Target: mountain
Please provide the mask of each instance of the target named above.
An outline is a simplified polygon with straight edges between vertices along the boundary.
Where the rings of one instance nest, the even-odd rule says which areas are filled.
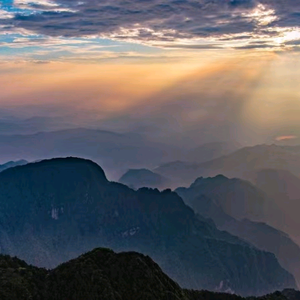
[[[116,253],[109,249],[97,248],[92,251],[65,263],[52,270],[48,270],[35,267],[28,265],[23,261],[9,256],[0,256],[0,300],[63,300],[68,299],[79,300],[83,299],[120,300],[202,300],[206,299],[225,300],[241,300],[245,299],[235,295],[216,293],[201,291],[183,290],[179,285],[169,278],[151,258],[135,252],[130,252]],[[289,289],[259,298],[253,298],[251,299],[272,300],[300,300],[299,292]]]
[[[234,179],[230,179],[222,175],[217,175],[219,176],[206,178],[200,177],[187,189],[183,188],[176,189],[176,191],[180,196],[184,196],[184,199],[193,199],[202,195],[214,200],[227,214],[237,219],[251,218],[252,219],[259,220],[264,217],[264,211],[267,200],[266,202],[265,194],[251,183],[247,181],[235,178]]]
[[[270,169],[261,169],[248,175],[249,179],[258,187],[266,193],[270,197],[273,199],[279,199],[277,198],[285,199],[296,200],[300,199],[300,178],[296,176],[290,172],[286,170]]]
[[[212,160],[231,153],[238,150],[238,149],[242,147],[237,143],[235,142],[214,142],[210,143],[207,143],[199,146],[191,150],[189,150],[186,158],[191,162],[201,163]]]
[[[61,158],[48,160],[8,169],[0,173],[0,247],[2,253],[17,256],[37,266],[52,267],[97,247],[108,247],[118,251],[137,251],[152,257],[170,277],[186,288],[232,291],[242,295],[259,295],[296,286],[293,276],[282,268],[273,254],[258,249],[246,242],[224,231],[218,230],[213,223],[198,217],[190,207],[186,206],[181,198],[176,193],[166,190],[162,192],[145,188],[135,191],[122,184],[109,182],[101,167],[91,161],[74,158]]]
[[[140,135],[131,133],[126,133],[122,134],[108,131],[80,128],[48,132],[42,132],[26,135],[0,135],[0,147],[1,151],[0,160],[13,160],[17,157],[21,157],[27,160],[32,161],[54,157],[77,156],[91,159],[101,164],[109,174],[109,177],[116,180],[127,170],[131,168],[139,168],[143,166],[152,168],[173,156],[173,150],[168,148],[167,146],[148,141]]]
[[[163,165],[153,170],[157,173],[174,180],[177,186],[189,186],[194,180],[200,176],[207,177],[222,174],[230,178],[234,177],[238,178],[249,179],[252,177],[253,172],[264,169],[276,169],[288,171],[297,176],[300,176],[300,146],[289,146],[267,145],[259,145],[252,147],[246,147],[238,150],[228,155],[224,156],[202,163],[181,163],[179,164],[175,162]]]
[[[285,233],[272,227],[265,223],[261,222],[253,222],[247,219],[243,219],[245,220],[234,222],[236,221],[231,222],[220,228],[222,230],[226,230],[232,234],[244,239],[257,247],[257,248],[274,253],[282,267],[289,271],[292,275],[293,274],[297,282],[298,286],[300,286],[300,247]]]
[[[300,248],[287,234],[264,223],[260,222],[254,222],[247,219],[238,220],[227,214],[225,212],[219,203],[218,197],[214,198],[214,193],[208,195],[207,191],[203,188],[203,194],[197,185],[192,185],[189,189],[183,188],[177,189],[177,193],[182,197],[187,204],[203,217],[212,219],[216,225],[220,230],[224,230],[254,245],[259,249],[274,253],[283,267],[295,276],[299,287],[300,283]],[[218,181],[218,177],[214,179],[210,179],[210,181]],[[204,181],[200,178],[200,182]]]
[[[167,184],[167,179],[166,179],[160,175],[146,169],[129,169],[119,180],[119,182],[124,184],[132,188],[136,189],[144,187],[155,188],[161,188],[166,186]]]
[[[27,265],[24,261],[6,256],[0,256],[0,296],[1,300],[20,300],[39,299],[43,300],[90,299],[115,300],[119,299],[126,300],[151,299],[159,300],[176,299],[188,300],[183,290],[173,281],[164,274],[157,264],[148,257],[134,252],[128,253],[115,253],[108,249],[96,249],[92,251],[59,266],[53,270],[48,271]]]
[[[258,145],[256,146],[243,148],[229,155],[204,163],[199,166],[199,170],[206,170],[213,173],[215,172],[223,174],[230,177],[236,177],[247,178],[247,173],[263,169],[278,169],[287,170],[296,175],[300,173],[300,148],[297,146],[293,147],[272,145]]]
[[[267,195],[269,199],[268,204],[265,209],[265,213],[264,220],[273,226],[282,230],[290,235],[300,244],[300,235],[299,231],[300,225],[299,213],[300,207],[300,178],[285,170],[267,169],[263,169],[249,174],[249,178]]]
[[[171,162],[163,164],[157,167],[152,171],[156,173],[157,174],[159,174],[169,180],[174,188],[178,187],[179,186],[188,185],[192,182],[191,178],[195,179],[193,174],[197,174],[198,166],[198,164],[196,163],[185,161],[173,161],[175,162]]]
[[[20,160],[16,161],[10,161],[4,164],[0,165],[0,172],[1,172],[9,168],[19,166],[24,165],[28,163],[28,161],[24,160]]]
[[[71,121],[67,121],[65,117],[57,117],[35,116],[30,118],[24,119],[16,118],[12,116],[6,117],[0,116],[0,134],[6,135],[19,134],[33,134],[42,131],[52,131],[57,130],[77,127]]]

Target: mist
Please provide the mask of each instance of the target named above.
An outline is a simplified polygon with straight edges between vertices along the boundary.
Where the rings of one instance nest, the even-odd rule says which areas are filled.
[[[1,134],[31,133],[61,129],[81,127],[106,130],[117,132],[141,134],[147,139],[180,147],[193,148],[205,143],[220,141],[224,142],[233,141],[243,145],[251,145],[265,143],[279,143],[284,144],[298,141],[300,122],[297,117],[300,105],[296,100],[298,95],[297,84],[298,78],[297,57],[288,57],[278,54],[270,54],[262,59],[256,56],[243,56],[234,58],[216,57],[200,64],[195,57],[188,64],[181,61],[154,65],[143,62],[126,65],[97,65],[47,64],[18,67],[9,66],[1,77],[0,84],[3,89],[0,102],[1,108]],[[280,139],[281,136],[293,136],[293,139]],[[286,109],[282,109],[282,98]],[[277,93],[279,85],[281,93]],[[285,105],[287,100],[291,105]],[[208,56],[209,52],[202,53]],[[274,69],[278,70],[275,76]]]

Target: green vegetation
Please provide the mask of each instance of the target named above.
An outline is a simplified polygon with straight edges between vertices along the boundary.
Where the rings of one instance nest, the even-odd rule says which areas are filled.
[[[196,291],[183,289],[166,275],[162,271],[158,265],[148,256],[133,252],[116,253],[109,249],[103,248],[97,248],[92,251],[59,266],[52,270],[48,270],[27,265],[24,261],[8,256],[0,255],[0,300],[7,300],[120,300],[240,300],[247,299],[235,295],[202,291]],[[298,300],[300,292],[292,290],[281,291],[259,298],[248,298],[248,300]]]

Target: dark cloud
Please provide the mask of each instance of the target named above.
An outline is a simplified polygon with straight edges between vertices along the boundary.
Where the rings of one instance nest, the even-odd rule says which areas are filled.
[[[219,45],[215,44],[161,44],[157,44],[158,47],[160,47],[172,49],[221,49],[223,48]]]
[[[32,10],[45,8],[45,11],[34,14],[25,15],[17,14],[13,19],[1,20],[4,24],[23,28],[51,36],[82,36],[87,35],[102,34],[106,35],[115,33],[118,38],[122,38],[122,32],[120,28],[136,29],[135,33],[139,38],[147,40],[175,39],[182,37],[192,38],[193,37],[205,37],[213,35],[239,33],[247,31],[251,31],[255,29],[255,23],[248,18],[237,12],[253,8],[256,4],[256,0],[172,0],[167,2],[160,0],[141,0],[137,1],[129,0],[116,0],[112,1],[92,0],[81,2],[70,0],[56,0],[57,7],[46,9],[46,7],[36,3],[31,5]],[[152,31],[142,29],[144,28],[152,29]],[[71,11],[66,11],[67,7]],[[61,11],[58,9],[65,9]]]
[[[255,44],[250,44],[243,46],[236,47],[234,48],[240,50],[253,49],[259,49],[272,48],[275,46],[272,44],[264,44],[259,43]]]
[[[172,42],[184,38],[188,39],[212,37],[219,37],[222,41],[239,40],[245,39],[251,35],[269,36],[278,35],[278,27],[294,27],[300,24],[300,0],[171,0],[167,1],[159,0],[91,0],[85,1],[63,0],[55,0],[48,6],[44,1],[40,2],[37,0],[32,3],[27,2],[27,6],[37,13],[25,14],[17,13],[14,17],[0,20],[0,26],[26,29],[41,34],[52,36],[77,37],[92,35],[96,35],[123,40],[140,40],[146,42]],[[255,8],[258,12],[252,13]]]
[[[298,45],[296,46],[300,45],[300,39],[296,40],[295,40],[287,42],[286,45],[293,45],[291,46],[296,45],[294,46]]]

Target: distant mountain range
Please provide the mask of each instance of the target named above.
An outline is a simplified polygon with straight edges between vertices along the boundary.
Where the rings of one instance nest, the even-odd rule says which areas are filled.
[[[13,120],[10,125],[5,123],[1,128],[7,129],[0,132],[0,159],[3,161],[14,160],[17,158],[23,158],[29,161],[33,161],[55,157],[74,156],[82,157],[93,160],[99,163],[104,167],[110,178],[116,180],[129,169],[139,169],[144,168],[153,169],[167,161],[172,161],[180,159],[198,163],[208,161],[230,153],[236,150],[241,146],[234,142],[220,142],[208,143],[192,148],[188,145],[184,147],[175,146],[171,143],[165,142],[156,142],[145,135],[130,132],[126,133],[120,133],[104,130],[80,128],[74,128],[74,124],[66,124],[65,129],[61,129],[64,120],[60,118],[45,118],[36,117],[26,120]]]
[[[300,178],[296,176],[290,172],[286,170],[272,169],[261,169],[248,175],[249,179],[259,188],[264,191],[267,195],[273,199],[282,199],[299,200],[300,198]]]
[[[161,163],[166,160],[174,158],[177,154],[177,150],[171,149],[165,145],[162,145],[148,141],[141,136],[136,134],[128,133],[121,134],[108,131],[79,128],[71,129],[49,132],[43,132],[27,135],[0,135],[0,157],[2,161],[9,160],[13,160],[17,157],[21,157],[27,160],[32,161],[55,157],[74,156],[78,156],[94,160],[101,164],[107,171],[110,177],[116,180],[129,168],[137,168],[145,165],[151,168]]]
[[[179,195],[183,195],[183,191],[185,191],[184,197],[191,199],[203,195],[214,200],[215,203],[221,206],[226,213],[237,219],[241,219],[248,218],[256,220],[260,220],[264,218],[265,212],[265,208],[267,201],[264,193],[254,185],[247,181],[235,178],[234,179],[230,179],[222,175],[217,175],[219,176],[206,178],[200,177],[191,185],[189,189],[179,188],[175,190]]]
[[[288,146],[266,145],[258,145],[253,147],[248,147],[240,149],[230,154],[202,163],[180,162],[175,161],[167,164],[164,164],[154,169],[155,172],[172,180],[173,182],[173,186],[188,186],[197,178],[201,176],[205,177],[214,176],[221,174],[230,177],[249,179],[253,178],[254,174],[259,171],[265,169],[275,169],[288,171],[296,176],[300,176],[300,146]]]
[[[264,223],[260,222],[254,222],[247,219],[237,220],[223,210],[224,202],[227,210],[234,212],[234,215],[238,216],[238,209],[241,210],[241,217],[245,214],[244,206],[248,207],[251,202],[256,203],[256,199],[257,193],[249,193],[249,188],[246,187],[248,183],[235,179],[229,179],[222,176],[218,176],[214,178],[199,178],[188,188],[178,188],[176,191],[185,201],[189,205],[198,213],[202,216],[213,220],[217,227],[221,230],[225,230],[238,237],[254,245],[259,249],[269,251],[275,254],[281,265],[295,276],[299,286],[300,280],[300,248],[287,234]],[[264,200],[260,194],[260,202]],[[237,204],[240,201],[242,205]],[[239,189],[236,185],[240,185]],[[240,193],[244,191],[244,195]]]
[[[138,189],[143,187],[156,188],[162,188],[167,186],[168,184],[168,180],[162,176],[151,171],[146,169],[129,169],[119,180],[119,182],[124,184],[134,189]]]
[[[213,187],[208,184],[209,180],[202,180],[205,185],[209,196],[214,192],[213,199],[220,199],[223,208],[225,212],[238,219],[249,218],[252,220],[263,221],[287,233],[300,245],[300,219],[298,215],[300,208],[300,146],[257,145],[259,146],[243,148],[231,154],[203,163],[197,163],[177,161],[161,165],[153,170],[154,173],[163,176],[168,183],[164,186],[175,189],[179,186],[189,187],[197,178],[202,177],[202,178],[213,177],[222,174],[226,176],[228,182],[222,181],[220,176],[218,182],[218,187],[215,189],[216,180],[213,181]],[[229,178],[243,178],[241,179],[231,179],[229,182]],[[202,186],[202,193],[207,194],[203,190]],[[148,185],[145,181],[143,185]],[[231,193],[234,193],[232,198]]]
[[[91,161],[74,158],[62,158],[33,163],[8,169],[0,173],[0,248],[2,253],[15,255],[35,265],[47,267],[53,267],[96,247],[110,247],[117,251],[137,251],[151,256],[170,277],[186,288],[237,292],[242,295],[260,295],[286,288],[296,288],[294,277],[281,267],[274,254],[260,250],[245,241],[226,232],[218,230],[213,223],[196,215],[192,209],[184,204],[183,200],[175,193],[168,190],[162,192],[145,188],[135,191],[124,185],[108,181],[102,169]]]
[[[242,146],[236,142],[232,141],[228,142],[216,142],[206,143],[188,151],[185,159],[191,162],[201,163],[209,161],[229,154],[234,152],[242,148]]]
[[[9,256],[0,256],[0,300],[64,300],[68,299],[77,300],[87,299],[116,300],[201,300],[205,299],[226,300],[243,300],[244,298],[234,295],[225,294],[202,291],[185,290],[167,276],[160,268],[150,257],[134,252],[115,253],[108,249],[104,249],[97,248],[90,252],[63,264],[52,270],[43,269],[30,266],[23,261]],[[258,298],[251,297],[252,300],[300,300],[300,292],[290,289]]]
[[[4,164],[0,165],[0,172],[1,172],[9,168],[19,166],[24,165],[28,163],[28,161],[24,160],[20,160],[16,161],[10,161]]]
[[[270,224],[288,233],[300,244],[300,234],[299,230],[300,226],[300,220],[299,216],[300,206],[300,178],[286,170],[265,169],[251,174],[250,178],[255,184],[258,187],[266,194],[269,200],[268,205],[265,210],[265,215],[264,219]]]
[[[51,117],[53,118],[43,116],[42,118],[38,116],[25,119],[21,119],[17,118],[9,117],[4,118],[0,116],[0,135],[5,134],[5,135],[20,134],[33,134],[40,131],[49,131],[58,130],[64,128],[74,128],[75,125],[71,123],[66,121],[65,118],[57,117]]]

